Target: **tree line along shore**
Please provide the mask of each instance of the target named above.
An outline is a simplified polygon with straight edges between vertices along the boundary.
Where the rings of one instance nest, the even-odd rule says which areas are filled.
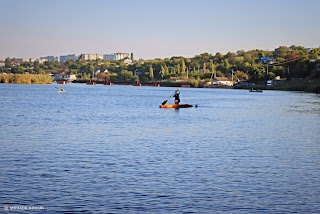
[[[235,81],[233,83],[242,82],[248,82],[255,83],[255,87],[266,88],[265,84],[267,80],[279,79],[279,84],[268,87],[269,89],[290,90],[302,90],[318,92],[320,85],[319,81],[320,77],[320,48],[308,48],[293,45],[289,47],[285,46],[281,46],[272,51],[255,49],[257,50],[230,52],[224,55],[218,52],[214,55],[207,53],[203,53],[190,58],[186,57],[178,56],[162,59],[159,58],[146,60],[140,59],[128,64],[123,60],[117,61],[109,61],[100,59],[92,61],[85,60],[80,57],[76,60],[68,60],[62,63],[57,61],[40,63],[22,62],[18,63],[14,58],[6,58],[4,64],[0,69],[0,83],[43,84],[49,84],[54,80],[48,75],[60,75],[73,74],[78,78],[77,82],[81,82],[94,79],[99,82],[112,82],[122,84],[128,84],[136,82],[144,84],[160,82],[161,86],[178,86],[183,84],[192,87],[203,87],[206,83],[210,82],[214,79],[222,78]],[[244,85],[241,87],[245,88],[248,86]]]

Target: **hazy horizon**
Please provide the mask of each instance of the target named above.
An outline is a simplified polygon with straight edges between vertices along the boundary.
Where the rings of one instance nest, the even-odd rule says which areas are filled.
[[[278,47],[295,45],[313,48],[320,47],[320,14],[317,10],[320,6],[320,1],[314,0],[299,1],[293,0],[258,2],[251,0],[238,1],[234,0],[225,1],[205,0],[188,0],[184,1],[168,0],[155,1],[139,0],[133,1],[125,0],[120,2],[99,0],[91,1],[63,1],[45,2],[38,0],[21,1],[17,0],[0,0],[3,6],[3,11],[0,16],[3,23],[0,44],[1,48],[0,58],[12,57],[38,57],[52,55],[57,56],[71,54],[91,53],[106,54],[118,52],[124,52],[133,53],[135,59],[169,58],[175,56],[193,57],[198,54],[206,52],[213,54],[219,52],[224,54],[230,51],[259,49],[266,50],[273,50]]]

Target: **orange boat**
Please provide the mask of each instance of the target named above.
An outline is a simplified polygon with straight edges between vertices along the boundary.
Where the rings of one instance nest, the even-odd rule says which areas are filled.
[[[161,105],[158,107],[163,108],[172,108],[176,109],[183,108],[188,108],[193,107],[192,105],[188,104],[164,104],[166,105]]]

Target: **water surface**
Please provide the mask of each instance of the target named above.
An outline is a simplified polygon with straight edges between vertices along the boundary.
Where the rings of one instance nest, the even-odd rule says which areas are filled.
[[[198,108],[172,110],[157,107],[174,92],[175,88],[151,87],[114,86],[71,84],[64,86],[68,93],[57,93],[56,85],[8,85],[0,84],[1,99],[0,130],[0,205],[41,205],[49,212],[156,213],[253,213],[320,213],[320,119],[320,96],[298,92],[265,91],[261,93],[250,93],[246,90],[201,89],[181,88],[181,103],[198,104]]]

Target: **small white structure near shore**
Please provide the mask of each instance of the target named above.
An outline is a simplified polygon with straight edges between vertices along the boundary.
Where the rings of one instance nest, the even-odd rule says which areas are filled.
[[[55,75],[53,76],[54,80],[63,80],[72,81],[77,79],[77,78],[75,74],[66,74],[64,75]]]
[[[229,80],[228,78],[218,77],[214,78],[213,78],[212,82],[208,82],[204,85],[207,87],[214,87],[229,86],[233,86],[234,84],[234,82]]]

